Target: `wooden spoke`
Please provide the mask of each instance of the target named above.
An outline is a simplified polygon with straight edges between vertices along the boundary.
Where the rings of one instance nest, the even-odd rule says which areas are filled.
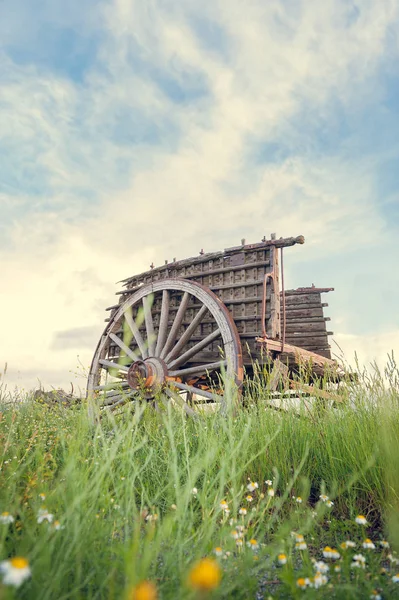
[[[165,358],[165,362],[169,362],[177,356],[177,355],[187,343],[196,329],[198,327],[205,315],[208,309],[204,304],[189,326],[183,334],[176,344]]]
[[[116,335],[110,332],[109,336],[119,347],[133,362],[137,361],[139,357]]]
[[[103,400],[102,405],[103,406],[111,406],[117,404],[122,400],[126,400],[127,401],[134,397],[137,394],[133,393],[130,393],[132,394],[121,394],[113,395],[112,397],[108,397],[108,396]]]
[[[188,292],[185,292],[176,315],[172,326],[170,331],[166,342],[161,352],[160,357],[165,358],[166,354],[170,351],[175,341],[180,327],[183,320],[190,296]]]
[[[127,366],[123,365],[104,359],[100,359],[99,363],[103,366],[111,368],[117,371],[119,371],[128,372],[129,368]]]
[[[127,403],[130,399],[125,397],[121,397],[118,401],[110,405],[106,406],[103,407],[103,410],[107,410],[111,411],[120,406]]]
[[[145,321],[147,336],[148,350],[149,356],[154,356],[155,352],[155,336],[152,316],[151,311],[151,303],[150,298],[151,297],[147,296],[142,299],[143,304]]]
[[[182,377],[188,375],[203,373],[209,372],[215,370],[219,370],[227,365],[227,361],[220,361],[218,362],[210,363],[191,367],[174,371],[169,371],[169,377]]]
[[[168,364],[169,369],[172,369],[187,361],[194,356],[204,348],[219,337],[220,337],[221,333],[219,328],[210,334],[205,338],[196,344],[179,357]]]
[[[116,382],[112,382],[105,385],[100,385],[93,388],[94,391],[110,391],[120,387],[124,388],[125,387],[129,387],[129,384],[125,381],[118,381]]]
[[[223,402],[223,397],[217,394],[211,393],[196,387],[178,382],[170,382],[170,386],[171,384],[179,389],[184,390],[211,400],[215,402]]]
[[[132,317],[130,312],[126,311],[124,314],[124,317],[129,326],[139,348],[143,359],[148,357],[148,354],[146,346],[137,326]]]
[[[165,344],[167,332],[169,315],[169,294],[168,290],[163,290],[161,313],[159,326],[158,337],[155,352],[155,356],[160,356],[160,353]]]
[[[185,411],[189,416],[196,418],[198,418],[198,414],[188,405],[178,393],[173,393],[173,391],[169,389],[165,389],[165,394],[178,403]]]

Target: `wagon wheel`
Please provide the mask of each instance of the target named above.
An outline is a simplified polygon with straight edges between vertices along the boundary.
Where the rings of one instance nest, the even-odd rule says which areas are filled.
[[[218,403],[221,409],[226,409],[228,394],[221,389],[221,374],[225,373],[225,381],[234,385],[239,391],[243,378],[242,354],[240,340],[233,318],[226,307],[214,293],[198,283],[182,279],[165,279],[142,287],[131,295],[114,314],[107,326],[95,352],[88,379],[88,398],[112,409],[128,401],[143,398],[156,402],[160,398],[163,402],[171,400],[180,404],[189,415],[195,414],[195,409],[206,403]]]

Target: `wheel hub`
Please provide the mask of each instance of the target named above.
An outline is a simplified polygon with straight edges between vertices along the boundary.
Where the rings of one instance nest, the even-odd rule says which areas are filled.
[[[146,398],[153,398],[157,391],[161,390],[165,383],[167,374],[167,368],[165,362],[159,358],[151,357],[144,360],[140,360],[136,361],[131,365],[127,374],[127,381],[129,385],[133,390],[142,392]]]

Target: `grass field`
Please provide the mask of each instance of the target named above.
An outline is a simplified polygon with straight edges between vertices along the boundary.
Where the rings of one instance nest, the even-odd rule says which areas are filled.
[[[277,411],[267,407],[267,386],[260,377],[252,385],[246,407],[224,418],[210,412],[197,420],[189,419],[173,405],[158,413],[145,405],[134,413],[128,406],[119,417],[107,416],[94,430],[88,421],[86,408],[46,407],[28,398],[23,404],[14,404],[3,396],[0,412],[0,557],[3,583],[0,587],[0,598],[58,599],[130,599],[143,600],[189,598],[399,598],[399,562],[394,551],[399,551],[399,376],[392,362],[387,377],[365,374],[338,403],[318,402],[308,409]]]

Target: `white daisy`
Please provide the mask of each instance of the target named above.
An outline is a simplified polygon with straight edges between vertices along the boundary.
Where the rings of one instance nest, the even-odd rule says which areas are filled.
[[[3,583],[6,585],[12,585],[18,587],[27,579],[31,576],[31,572],[28,560],[22,557],[15,557],[1,562],[0,563],[0,572],[3,573]]]
[[[259,546],[258,542],[254,539],[252,539],[247,542],[247,546],[253,550],[258,550]]]
[[[14,522],[14,517],[8,512],[2,512],[0,516],[0,523],[5,524],[9,524],[13,522]]]
[[[278,555],[277,559],[280,565],[285,565],[287,562],[287,556],[283,553],[282,553]]]
[[[46,520],[50,523],[53,521],[54,515],[48,512],[49,511],[45,508],[41,508],[38,512],[38,516],[37,521],[39,524]]]
[[[250,482],[247,486],[248,491],[252,492],[259,487],[257,482]]]
[[[313,565],[317,573],[318,572],[324,574],[328,572],[329,570],[329,565],[323,561],[316,561]]]

